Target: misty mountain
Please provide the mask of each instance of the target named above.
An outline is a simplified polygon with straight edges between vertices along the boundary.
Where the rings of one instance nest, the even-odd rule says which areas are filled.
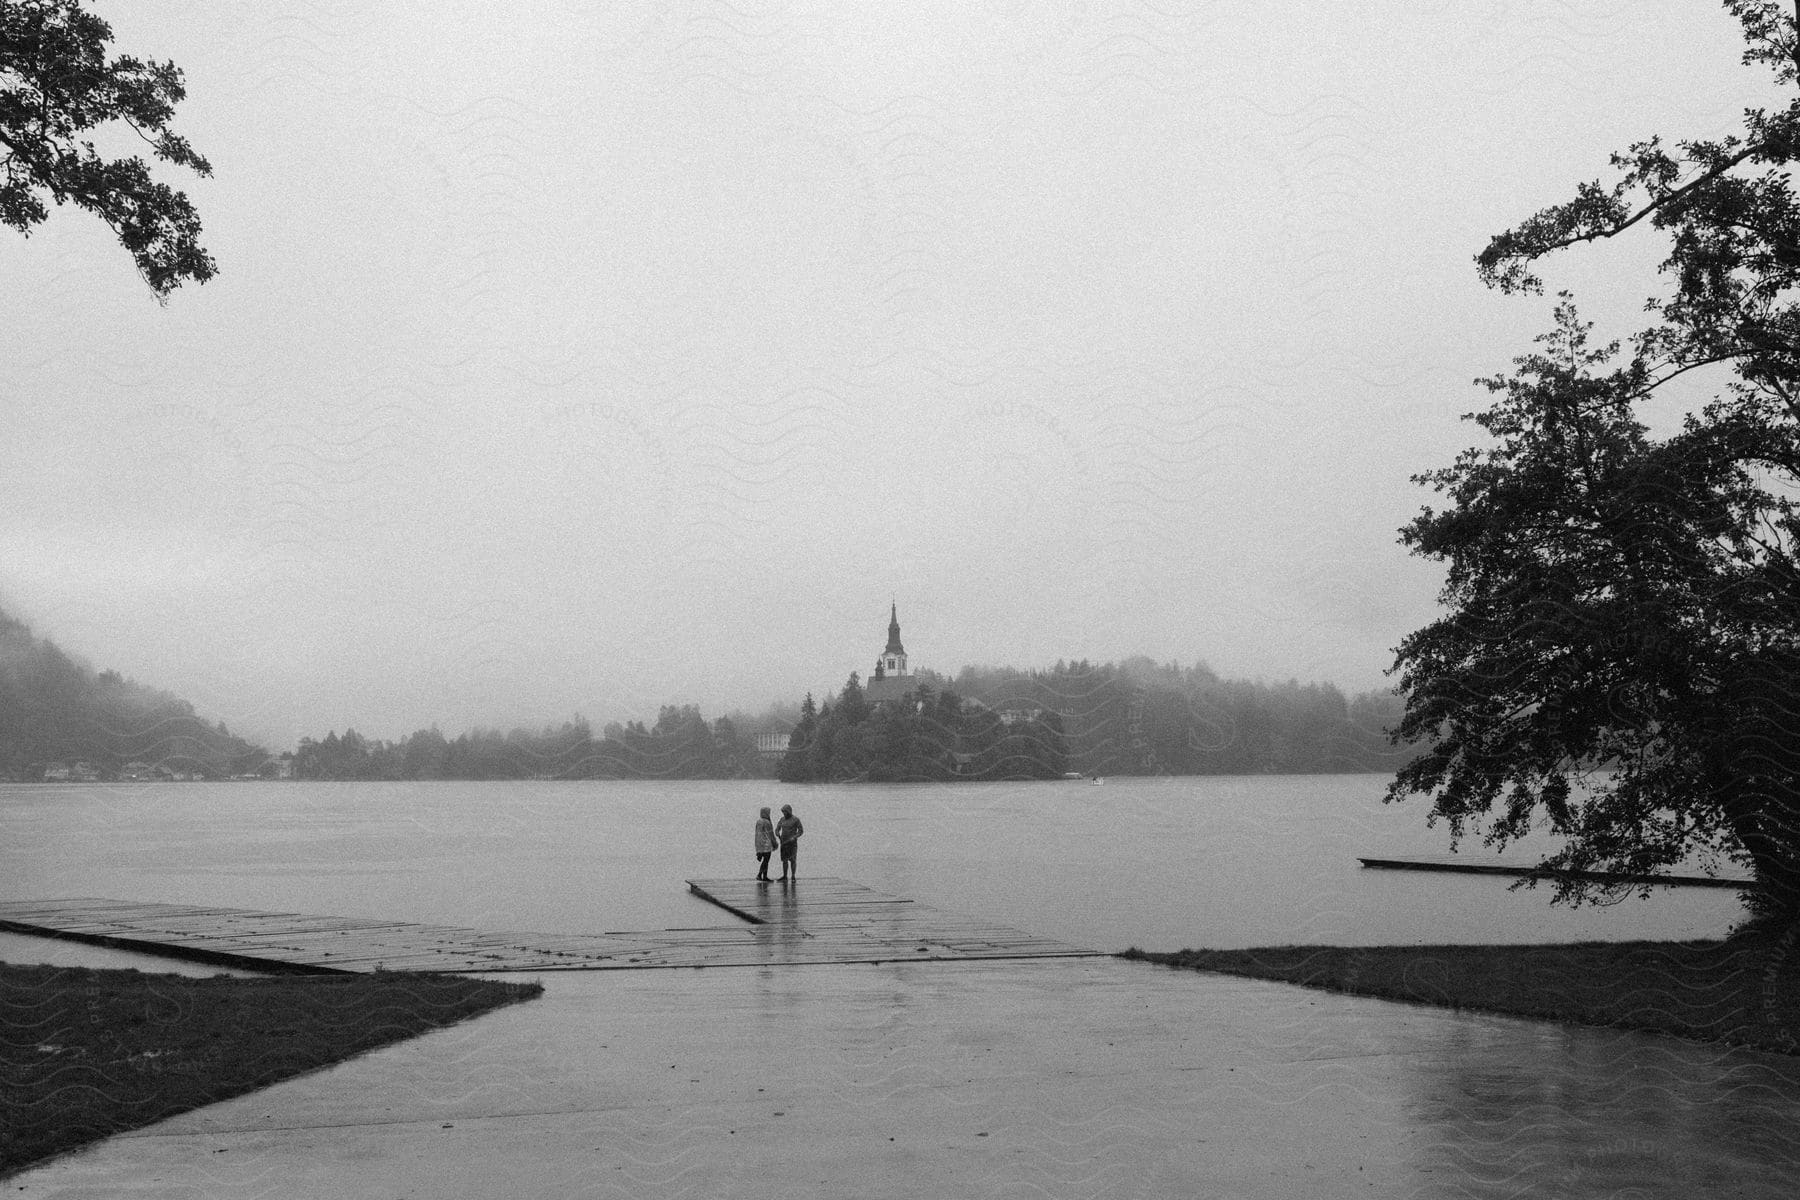
[[[209,725],[180,697],[124,678],[114,670],[98,671],[70,656],[48,639],[38,637],[23,623],[0,610],[0,780],[31,781],[47,778],[95,778],[192,776],[214,778],[260,769],[270,759],[266,751],[230,733],[223,724]]]

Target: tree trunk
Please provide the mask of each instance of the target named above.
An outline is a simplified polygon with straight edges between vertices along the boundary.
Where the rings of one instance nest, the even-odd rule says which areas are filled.
[[[1783,654],[1758,663],[1730,685],[1724,709],[1732,721],[1720,747],[1723,809],[1737,838],[1748,857],[1760,889],[1750,905],[1759,915],[1786,922],[1800,922],[1800,705],[1792,656]]]

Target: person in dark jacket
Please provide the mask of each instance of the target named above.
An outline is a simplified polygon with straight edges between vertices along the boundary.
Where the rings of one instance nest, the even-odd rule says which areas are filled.
[[[794,815],[791,805],[783,805],[781,809],[783,815],[775,827],[775,834],[779,847],[779,855],[783,873],[781,878],[784,883],[798,878],[798,841],[805,831],[800,819]]]

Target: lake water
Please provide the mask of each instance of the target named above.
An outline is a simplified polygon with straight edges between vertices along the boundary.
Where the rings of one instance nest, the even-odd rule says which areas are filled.
[[[1664,939],[1722,936],[1743,913],[1732,891],[1660,888],[1652,897],[1572,910],[1549,905],[1547,891],[1509,891],[1507,879],[1362,870],[1357,855],[1436,856],[1448,852],[1447,834],[1424,826],[1425,804],[1381,805],[1384,775],[1116,779],[1104,783],[790,787],[771,782],[260,783],[0,786],[0,899],[89,896],[336,914],[517,930],[583,932],[729,924],[733,918],[687,894],[684,879],[752,874],[750,827],[758,806],[792,803],[806,823],[802,868],[1098,949],[1228,947],[1289,943],[1379,944]],[[1492,859],[1478,844],[1463,853]]]

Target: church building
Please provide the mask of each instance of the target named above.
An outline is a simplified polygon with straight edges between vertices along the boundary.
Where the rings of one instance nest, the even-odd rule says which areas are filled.
[[[891,604],[886,646],[877,660],[872,674],[863,686],[865,695],[870,704],[877,704],[885,700],[898,699],[914,691],[920,681],[909,671],[897,616],[897,604]]]

